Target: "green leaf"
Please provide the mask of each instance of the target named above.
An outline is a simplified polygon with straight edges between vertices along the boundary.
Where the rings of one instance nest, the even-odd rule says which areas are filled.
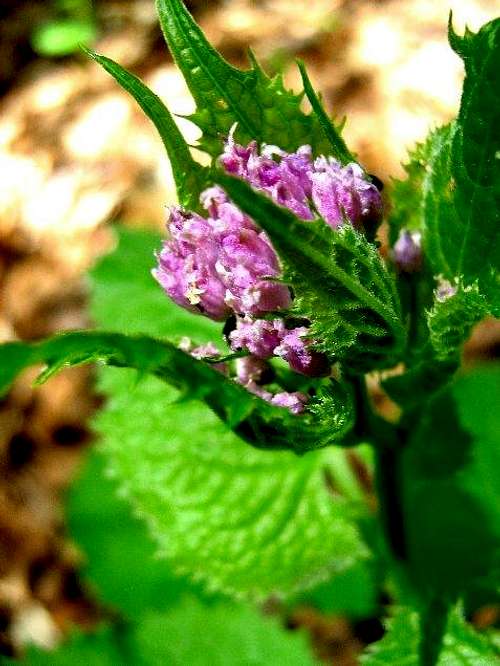
[[[176,185],[179,202],[187,208],[200,211],[199,195],[206,185],[207,169],[195,161],[192,157],[188,146],[170,113],[159,97],[155,94],[139,79],[111,59],[84,48],[85,52],[105,69],[127,92],[131,94],[156,127],[166,149],[169,157]]]
[[[290,666],[313,666],[318,663],[313,657],[305,635],[285,631],[276,619],[266,618],[250,607],[228,603],[204,605],[193,598],[188,597],[165,613],[151,612],[136,616],[136,623],[119,628],[103,627],[90,634],[75,633],[56,650],[46,651],[32,647],[22,662],[33,666],[79,666],[85,664],[89,666],[207,666],[266,666],[270,664],[286,664]]]
[[[485,25],[476,35],[469,31],[464,38],[459,38],[450,26],[450,42],[464,60],[466,73],[459,115],[455,125],[450,128],[440,147],[435,150],[429,165],[429,172],[424,185],[426,233],[424,246],[435,273],[441,273],[449,279],[462,276],[467,287],[478,280],[480,290],[488,299],[493,313],[500,313],[500,295],[498,269],[500,262],[500,245],[497,237],[500,220],[500,161],[498,157],[500,149],[500,83],[498,65],[500,54],[500,18]]]
[[[401,472],[406,535],[411,576],[424,597],[454,600],[472,587],[485,581],[494,586],[500,583],[500,474],[499,442],[500,424],[496,402],[500,386],[500,373],[498,368],[486,368],[460,378],[451,386],[440,391],[431,401],[416,425],[402,459]]]
[[[387,632],[381,641],[371,645],[361,657],[360,661],[363,666],[423,666],[419,659],[419,646],[420,634],[418,613],[408,608],[399,608],[392,619],[387,622]],[[498,656],[488,641],[465,622],[460,611],[454,610],[449,617],[442,652],[437,663],[438,666],[490,666],[497,662]]]
[[[463,344],[467,341],[474,325],[478,323],[488,312],[488,308],[485,298],[479,292],[477,284],[467,287],[461,283],[457,283],[456,288],[456,293],[445,300],[436,300],[432,309],[427,314],[427,319],[430,335],[430,339],[433,346],[436,358],[440,361],[450,360],[459,355]]]
[[[166,562],[155,557],[155,549],[142,521],[132,516],[130,507],[123,499],[117,496],[118,486],[115,480],[111,479],[104,474],[104,460],[101,454],[92,451],[80,475],[72,485],[67,499],[66,506],[70,535],[82,550],[85,557],[83,572],[84,579],[91,584],[100,601],[117,608],[129,618],[133,619],[146,610],[166,608],[179,601],[180,597],[189,587],[187,583],[172,574]]]
[[[104,626],[91,633],[75,632],[58,648],[50,651],[32,647],[28,648],[26,656],[21,662],[30,666],[67,666],[71,665],[104,666],[116,666],[124,663],[124,655],[117,640],[116,634],[112,628]],[[11,664],[19,663],[17,660]]]
[[[251,608],[242,605],[220,604],[208,608],[192,599],[187,599],[181,606],[164,615],[159,614],[146,616],[137,627],[133,639],[135,654],[132,663],[138,666],[214,666],[266,666],[270,664],[293,666],[312,666],[318,663],[313,657],[305,635],[285,631],[275,619],[264,617]]]
[[[37,380],[38,384],[44,382],[65,367],[87,363],[100,362],[122,368],[135,368],[141,376],[152,374],[173,386],[187,398],[202,400],[230,427],[249,443],[260,448],[292,449],[299,453],[326,446],[345,437],[354,425],[354,404],[348,388],[334,381],[327,386],[319,389],[317,395],[310,399],[302,415],[294,416],[287,409],[273,406],[248,391],[242,386],[218,371],[210,364],[194,358],[171,343],[144,336],[134,336],[96,331],[75,331],[56,336],[34,344],[16,342],[0,345],[0,394],[5,393],[14,377],[10,362],[12,358],[15,372],[21,371],[19,358],[24,359],[24,368],[41,362],[47,365]]]
[[[331,146],[331,154],[338,158],[344,164],[357,161],[347,147],[339,132],[330,119],[324,109],[318,96],[313,88],[306,69],[305,65],[302,61],[298,61],[298,65],[304,87],[305,93]]]
[[[394,179],[390,190],[392,207],[388,220],[390,228],[390,235],[391,245],[395,243],[401,230],[406,229],[410,231],[425,233],[424,203],[423,192],[425,183],[431,168],[430,164],[440,152],[449,135],[450,126],[446,125],[430,132],[424,143],[417,143],[414,149],[409,152],[409,161],[403,165],[406,176],[404,180]]]
[[[181,70],[197,105],[197,112],[190,118],[203,130],[202,148],[214,156],[221,154],[222,140],[227,136],[232,125],[238,123],[237,136],[244,143],[254,140],[278,145],[284,150],[293,151],[303,144],[310,144],[315,154],[331,152],[330,142],[325,135],[320,122],[315,115],[305,115],[300,108],[303,94],[296,95],[285,89],[281,76],[270,79],[252,57],[252,70],[242,71],[228,64],[209,43],[181,0],[157,0],[157,9],[162,29],[174,59]]]
[[[285,278],[292,286],[295,294],[294,309],[297,315],[311,320],[311,337],[317,341],[317,347],[334,358],[348,361],[350,369],[364,371],[393,365],[403,350],[405,334],[401,321],[400,306],[394,280],[389,274],[376,248],[348,223],[334,231],[322,220],[303,222],[286,209],[276,205],[270,198],[255,191],[243,181],[218,173],[215,178],[239,207],[251,216],[268,234],[284,265]]]
[[[209,409],[196,402],[179,402],[177,392],[153,378],[145,379],[131,392],[130,377],[108,368],[101,382],[101,389],[112,398],[96,419],[96,428],[113,472],[136,511],[146,520],[162,554],[170,560],[175,571],[205,583],[208,589],[221,590],[234,595],[262,598],[272,593],[285,594],[309,586],[342,570],[367,554],[353,521],[362,509],[359,505],[337,493],[351,490],[337,474],[336,464],[343,462],[344,450],[331,448],[298,458],[289,452],[260,451],[247,446],[220,422]],[[331,474],[337,490],[333,496],[327,487],[326,474]]]

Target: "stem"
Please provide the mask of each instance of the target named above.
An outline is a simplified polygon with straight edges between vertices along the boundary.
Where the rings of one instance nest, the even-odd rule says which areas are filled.
[[[421,638],[419,648],[420,666],[436,666],[442,649],[444,635],[446,630],[449,608],[447,601],[441,598],[433,598],[421,612],[420,617]]]
[[[380,448],[376,451],[376,487],[380,502],[380,514],[385,534],[390,548],[395,558],[401,561],[405,561],[407,557],[407,549],[404,525],[404,516],[401,501],[401,495],[399,483],[399,463],[400,449]]]

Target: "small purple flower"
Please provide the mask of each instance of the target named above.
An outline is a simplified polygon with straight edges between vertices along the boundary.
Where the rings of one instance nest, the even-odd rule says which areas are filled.
[[[298,327],[288,331],[282,319],[266,320],[260,319],[256,320],[239,320],[236,328],[229,336],[231,346],[233,350],[246,350],[258,358],[265,359],[275,356],[283,358],[295,372],[313,377],[329,375],[330,368],[326,355],[311,350],[311,343],[308,337],[308,329],[304,327]]]
[[[268,364],[263,360],[255,356],[246,356],[236,360],[236,378],[238,382],[244,385],[253,384],[261,384],[263,378],[269,370]]]
[[[309,397],[300,392],[281,392],[276,394],[272,397],[271,402],[273,405],[287,408],[294,414],[298,414],[302,413]]]
[[[195,358],[201,360],[220,357],[220,352],[216,346],[211,342],[193,348],[192,340],[188,337],[183,337],[179,344],[179,349],[189,354]],[[228,367],[226,363],[222,362],[212,364],[214,368],[223,374],[228,374]]]
[[[152,271],[153,275],[166,292],[176,303],[189,310],[205,314],[212,319],[224,320],[231,312],[230,306],[225,301],[226,288],[216,270],[216,263],[220,249],[220,242],[214,233],[209,221],[194,213],[187,212],[178,207],[173,207],[170,212],[169,225],[170,239],[166,241],[158,256],[158,268]]]
[[[438,284],[434,292],[435,297],[438,302],[442,303],[457,294],[458,288],[458,284],[453,284],[448,280],[442,277],[443,276],[438,276]]]
[[[311,343],[308,339],[308,329],[305,327],[299,327],[288,331],[283,336],[280,343],[274,350],[274,355],[282,358],[287,361],[291,368],[297,372],[312,377],[325,376],[329,374],[330,368],[327,357],[323,354],[316,352],[311,349]]]
[[[421,239],[421,234],[418,232],[410,232],[407,230],[401,230],[398,239],[394,245],[391,255],[396,266],[401,272],[413,273],[420,270],[422,262]]]
[[[364,172],[358,164],[352,162],[344,167],[336,159],[321,156],[315,160],[312,177],[312,198],[319,213],[330,226],[335,229],[341,226],[347,218],[356,228],[362,228],[364,223],[374,224],[380,222],[382,215],[382,201],[380,193],[373,183],[367,180]]]
[[[267,359],[273,356],[275,350],[280,344],[286,332],[285,324],[282,319],[268,320],[259,319],[257,320],[239,320],[236,329],[230,333],[229,338],[232,350],[246,350],[258,358],[263,359]]]

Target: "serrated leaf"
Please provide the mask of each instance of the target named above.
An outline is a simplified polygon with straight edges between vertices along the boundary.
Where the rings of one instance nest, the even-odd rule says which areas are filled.
[[[147,610],[164,609],[179,602],[180,596],[191,588],[185,581],[173,575],[166,562],[158,559],[153,545],[142,521],[131,515],[130,505],[117,495],[118,487],[116,481],[107,478],[103,471],[105,463],[102,454],[91,452],[79,476],[72,484],[66,503],[66,511],[70,535],[83,552],[85,563],[81,575],[92,587],[94,593],[100,601],[115,608],[130,619]]]
[[[302,61],[298,61],[298,65],[304,88],[305,93],[320,124],[326,136],[330,143],[331,149],[330,154],[336,157],[341,162],[345,164],[357,161],[347,147],[341,135],[327,114],[323,106],[310,81],[305,65]]]
[[[278,145],[285,150],[293,151],[303,144],[310,144],[315,154],[331,154],[330,144],[316,116],[304,114],[300,108],[303,94],[296,95],[286,90],[280,76],[270,79],[252,58],[252,70],[242,71],[228,64],[209,43],[181,0],[157,0],[157,9],[162,29],[174,59],[181,70],[197,105],[197,112],[190,118],[203,130],[202,148],[215,157],[221,153],[222,140],[227,136],[232,125],[238,123],[237,135],[240,142],[246,143],[252,140]]]
[[[500,161],[498,157],[500,149],[500,83],[498,65],[500,54],[500,18],[487,24],[475,35],[468,31],[462,40],[454,33],[450,23],[451,43],[464,60],[466,73],[459,115],[448,136],[430,164],[430,172],[425,188],[426,243],[430,260],[436,273],[441,273],[450,280],[463,275],[467,287],[478,279],[480,289],[487,297],[494,314],[500,312],[500,294],[498,268],[500,264],[500,244],[497,239],[500,220]]]
[[[409,161],[403,165],[406,176],[404,180],[394,179],[391,188],[391,199],[392,207],[388,220],[390,226],[391,244],[396,241],[401,230],[406,229],[423,233],[425,229],[423,191],[425,181],[430,171],[430,163],[441,150],[449,135],[451,126],[447,125],[431,131],[423,143],[417,143],[414,149],[409,152]]]
[[[109,368],[103,375],[101,387],[111,398],[106,407],[96,418],[96,427],[112,470],[129,500],[147,522],[162,554],[171,560],[174,569],[204,582],[211,588],[237,595],[261,598],[272,593],[289,593],[343,569],[367,554],[353,523],[353,503],[340,496],[331,496],[323,471],[328,468],[336,479],[335,461],[343,459],[343,450],[333,449],[311,453],[301,458],[286,452],[260,451],[247,446],[233,434],[206,408],[195,402],[178,404],[176,392],[153,378],[146,379],[131,392],[126,377]]]
[[[419,590],[427,597],[454,600],[473,586],[485,580],[498,587],[500,570],[500,479],[499,440],[500,426],[496,401],[500,386],[500,374],[497,368],[480,370],[460,378],[451,386],[440,391],[431,401],[416,425],[403,455],[401,468],[406,537],[408,548],[410,571]]]
[[[252,217],[267,233],[284,265],[286,281],[290,283],[295,295],[294,310],[298,316],[305,317],[311,321],[311,336],[316,342],[317,348],[335,358],[346,361],[350,368],[362,371],[394,365],[404,346],[405,333],[401,321],[400,306],[394,280],[389,274],[376,248],[349,224],[345,224],[339,229],[333,230],[322,220],[303,222],[289,211],[277,205],[266,196],[255,191],[243,181],[223,174],[216,174],[215,179],[226,191],[235,204]]]
[[[479,292],[477,285],[466,287],[460,282],[456,286],[457,292],[445,300],[436,300],[432,309],[427,314],[427,319],[430,335],[430,340],[434,350],[436,358],[440,361],[450,360],[459,355],[463,344],[469,337],[473,327],[487,314],[488,308],[485,297]]]
[[[6,392],[14,378],[10,359],[14,358],[14,369],[20,372],[19,357],[24,354],[25,367],[43,362],[46,366],[36,382],[41,384],[66,367],[88,363],[100,362],[122,368],[133,368],[139,372],[139,377],[151,374],[172,385],[187,398],[204,401],[219,417],[241,437],[258,448],[291,449],[299,453],[326,446],[344,438],[352,428],[355,419],[353,399],[347,387],[333,381],[327,386],[319,389],[317,395],[309,400],[302,415],[294,416],[287,409],[273,406],[216,370],[211,364],[194,358],[170,342],[145,336],[134,336],[96,331],[77,331],[62,334],[34,344],[16,342],[0,345],[0,395]]]
[[[89,49],[83,48],[87,55],[101,65],[127,92],[131,94],[156,127],[166,149],[169,157],[176,185],[179,201],[184,207],[200,211],[199,195],[206,185],[207,169],[195,161],[192,157],[188,146],[170,113],[159,97],[150,90],[142,81],[109,58],[98,54]]]
[[[146,616],[137,627],[132,640],[135,652],[133,664],[139,666],[249,666],[285,665],[290,666],[312,666],[319,663],[314,659],[306,638],[303,634],[287,632],[280,626],[277,620],[264,617],[248,606],[229,604],[218,604],[207,608],[189,597],[182,605],[163,615],[158,614]]]
[[[419,618],[417,612],[407,608],[398,608],[395,613],[394,617],[387,622],[387,634],[379,642],[372,644],[360,658],[361,666],[422,666],[419,657],[419,643],[420,639]],[[496,652],[486,639],[465,622],[460,612],[456,610],[449,615],[446,633],[444,637],[442,652],[436,666],[492,666],[498,659]]]

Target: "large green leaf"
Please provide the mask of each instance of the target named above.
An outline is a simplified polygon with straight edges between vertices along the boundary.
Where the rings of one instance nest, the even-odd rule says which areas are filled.
[[[210,586],[256,596],[308,586],[341,570],[367,554],[352,520],[353,502],[360,502],[361,493],[345,462],[344,451],[332,449],[310,453],[300,459],[286,452],[262,452],[246,446],[204,407],[196,402],[178,402],[178,392],[154,379],[143,380],[134,389],[125,371],[103,371],[101,387],[110,397],[107,407],[98,417],[96,427],[117,480],[139,512],[143,515],[164,552],[172,561],[174,567],[204,581]],[[149,248],[154,247],[156,237],[127,231],[122,235],[119,250],[103,260],[93,273],[94,289],[92,312],[99,324],[133,332],[139,327],[153,334],[187,335],[204,340],[217,334],[213,323],[182,310],[171,303],[147,274]],[[337,491],[332,495],[327,486],[325,474],[329,477]],[[126,316],[124,302],[131,316]]]
[[[285,278],[292,286],[295,296],[294,309],[297,315],[311,320],[311,337],[317,341],[317,347],[331,356],[346,361],[350,368],[356,368],[364,371],[393,365],[402,351],[405,335],[401,320],[400,307],[393,277],[389,275],[376,247],[350,225],[346,224],[334,231],[323,221],[303,222],[286,209],[277,205],[268,197],[255,191],[244,182],[223,174],[217,174],[215,178],[224,188],[239,207],[250,215],[267,232],[284,264]]]
[[[142,81],[112,60],[88,49],[84,49],[86,53],[104,68],[127,92],[131,94],[156,127],[166,149],[169,157],[176,185],[179,202],[186,207],[195,210],[200,210],[199,195],[205,186],[207,169],[192,159],[189,148],[166,106]]]
[[[186,599],[181,606],[164,615],[155,614],[145,617],[137,627],[133,639],[135,658],[131,663],[138,666],[263,666],[271,665],[312,666],[319,663],[315,659],[304,635],[285,631],[275,619],[264,617],[251,608],[242,605],[220,604],[208,608],[192,599]]]
[[[83,552],[85,563],[82,572],[84,578],[91,586],[93,592],[100,601],[115,608],[132,620],[145,610],[164,609],[179,602],[180,596],[191,587],[180,578],[173,575],[166,562],[157,558],[154,546],[142,521],[132,515],[127,501],[118,496],[118,483],[104,474],[104,457],[96,452],[91,452],[82,471],[72,485],[66,503],[66,511],[71,537]]]
[[[388,621],[387,633],[382,640],[371,645],[361,657],[361,666],[422,666],[419,657],[419,643],[420,639],[419,618],[416,612],[408,608],[399,608],[392,619]],[[438,661],[438,666],[491,666],[498,661],[498,656],[488,641],[465,622],[460,612],[456,610],[450,614],[444,639],[442,652]]]
[[[453,600],[476,584],[487,581],[490,587],[498,587],[500,582],[500,473],[500,423],[496,400],[500,389],[500,373],[498,368],[485,368],[460,378],[451,386],[440,391],[433,399],[415,427],[408,446],[404,452],[401,470],[406,533],[410,568],[412,575],[424,597]]]
[[[91,634],[75,633],[56,650],[46,651],[33,647],[29,649],[26,658],[20,662],[32,666],[145,666],[242,666],[266,666],[270,664],[293,666],[313,666],[318,663],[315,659],[304,635],[285,631],[275,619],[264,617],[252,608],[228,603],[223,603],[207,606],[189,597],[166,613],[154,612],[137,615],[135,624],[120,628],[103,627]]]
[[[488,297],[493,313],[500,312],[500,295],[498,267],[500,263],[500,244],[497,239],[500,220],[500,161],[498,157],[500,146],[500,77],[498,63],[500,56],[500,18],[485,24],[477,34],[469,32],[462,38],[458,37],[450,26],[450,43],[464,61],[466,73],[459,115],[455,125],[451,127],[430,162],[428,175],[424,186],[426,235],[425,246],[434,271],[450,279],[463,275],[467,286],[478,280],[481,291]]]
[[[307,586],[349,566],[355,559],[367,555],[352,521],[354,515],[352,502],[329,491],[325,475],[331,474],[340,491],[350,492],[352,480],[346,486],[336,470],[337,459],[342,467],[343,450],[333,449],[311,453],[301,458],[286,452],[258,451],[247,446],[221,423],[210,410],[195,402],[178,401],[178,393],[151,377],[132,389],[133,378],[109,369],[103,376],[101,387],[111,398],[96,420],[96,426],[112,469],[125,493],[139,514],[146,519],[162,553],[172,561],[175,570],[204,581],[208,586],[234,594],[262,597],[273,592],[283,593]]]
[[[171,52],[184,77],[197,104],[197,112],[190,118],[204,131],[201,146],[214,157],[221,153],[221,139],[227,136],[232,125],[238,123],[237,136],[241,142],[258,141],[277,145],[286,150],[294,150],[303,144],[310,144],[315,153],[332,154],[332,146],[315,114],[307,115],[300,110],[303,94],[296,95],[286,90],[280,76],[270,79],[252,57],[252,70],[242,71],[228,64],[209,43],[181,0],[157,0],[157,8],[160,22]],[[345,158],[343,151],[338,157]]]

